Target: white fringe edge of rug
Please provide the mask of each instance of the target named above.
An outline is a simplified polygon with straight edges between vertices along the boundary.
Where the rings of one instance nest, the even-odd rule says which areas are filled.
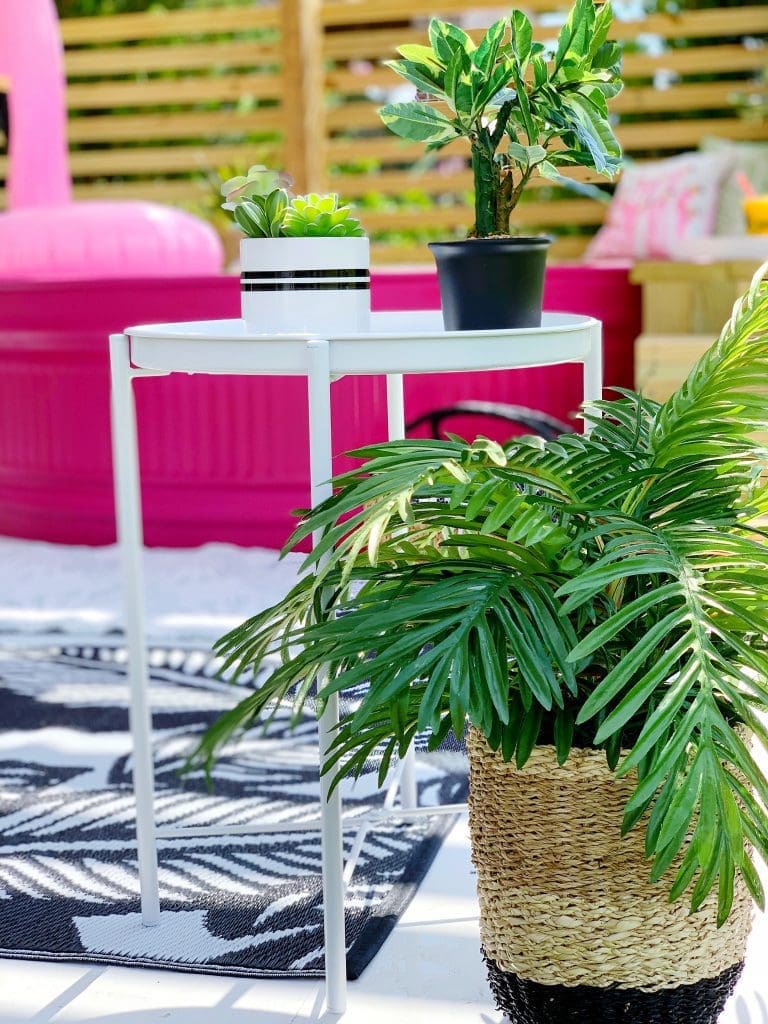
[[[256,612],[280,600],[296,580],[302,555],[290,555],[281,560],[276,551],[214,543],[190,549],[147,548],[144,557],[147,635],[150,642],[207,643]],[[123,632],[122,587],[118,546],[99,547],[70,546],[0,537],[0,645],[17,638],[27,640],[55,633],[101,637]]]

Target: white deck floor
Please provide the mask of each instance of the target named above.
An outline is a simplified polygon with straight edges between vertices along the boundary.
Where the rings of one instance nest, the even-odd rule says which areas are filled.
[[[480,956],[476,904],[465,823],[461,820],[445,843],[413,902],[360,980],[349,985],[349,1008],[342,1018],[324,1012],[322,983],[307,981],[253,981],[153,970],[0,960],[0,1024],[200,1024],[308,1024],[312,1022],[358,1024],[500,1024],[502,1017],[493,1008]],[[721,1024],[768,1024],[768,921],[762,917],[755,926],[746,971],[738,990],[721,1019]]]

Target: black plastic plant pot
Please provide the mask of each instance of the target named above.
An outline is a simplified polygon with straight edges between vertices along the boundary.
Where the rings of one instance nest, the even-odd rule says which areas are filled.
[[[547,249],[553,240],[546,236],[530,237],[476,238],[459,241],[430,243],[437,266],[445,330],[474,330],[537,327],[541,324],[543,290]]]

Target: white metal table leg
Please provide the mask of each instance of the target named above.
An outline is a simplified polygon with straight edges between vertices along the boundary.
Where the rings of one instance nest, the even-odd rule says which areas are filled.
[[[329,1012],[342,1013],[346,1010],[346,949],[344,903],[344,856],[341,817],[342,810],[340,787],[330,794],[331,775],[322,775],[320,781],[325,947],[326,1007]],[[327,341],[313,340],[307,342],[309,413],[311,500],[313,506],[332,494],[331,387],[329,345]],[[324,762],[339,719],[339,697],[334,694],[328,701],[319,722],[320,759]]]
[[[390,440],[402,440],[405,436],[405,422],[403,378],[403,374],[392,374],[387,376],[387,400],[388,436]],[[403,760],[400,781],[400,802],[402,807],[411,809],[417,806],[418,800],[415,761],[415,749],[411,744]]]
[[[158,925],[160,916],[154,809],[154,785],[151,740],[151,716],[148,700],[148,680],[144,617],[144,592],[142,559],[143,537],[136,421],[128,336],[118,334],[110,336],[112,438],[118,539],[121,554],[126,640],[130,689],[130,724],[133,746],[133,781],[136,805],[136,823],[142,923],[148,926]]]
[[[591,403],[601,399],[603,394],[603,365],[602,324],[596,320],[590,330],[590,349],[583,366],[583,396],[584,402]],[[586,423],[584,432],[589,434],[590,426]]]

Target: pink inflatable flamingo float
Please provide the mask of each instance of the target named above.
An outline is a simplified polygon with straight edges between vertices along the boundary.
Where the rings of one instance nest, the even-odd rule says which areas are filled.
[[[0,278],[51,280],[218,274],[223,264],[222,246],[214,229],[200,219],[171,207],[140,201],[73,201],[67,147],[64,59],[54,0],[0,0],[0,75],[9,80],[9,168],[7,182],[7,212],[0,213]]]

